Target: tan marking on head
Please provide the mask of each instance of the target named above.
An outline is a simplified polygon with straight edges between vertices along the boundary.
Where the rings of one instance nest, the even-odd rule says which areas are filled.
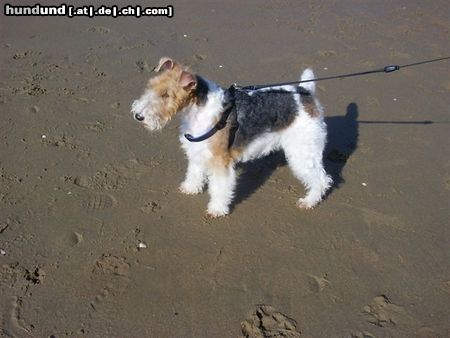
[[[185,79],[187,74],[188,74],[195,79],[195,77],[186,70],[186,68],[171,60],[163,60],[167,58],[164,58],[160,60],[163,64],[171,63],[170,67],[166,67],[165,70],[149,80],[147,87],[148,89],[153,91],[162,101],[162,105],[158,111],[158,115],[161,120],[165,122],[169,121],[176,113],[191,104],[195,103],[196,99],[194,94],[195,90],[195,85],[190,81],[186,86]]]

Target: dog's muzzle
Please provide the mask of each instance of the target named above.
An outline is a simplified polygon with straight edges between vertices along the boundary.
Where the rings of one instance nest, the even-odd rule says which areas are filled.
[[[134,118],[138,121],[142,122],[144,120],[144,116],[142,114],[136,113],[134,116]]]

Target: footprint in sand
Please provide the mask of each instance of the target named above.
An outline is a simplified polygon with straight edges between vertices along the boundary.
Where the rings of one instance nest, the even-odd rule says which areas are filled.
[[[33,54],[33,51],[28,50],[21,52],[17,52],[13,55],[13,59],[16,60],[23,59]]]
[[[322,277],[318,277],[313,275],[308,275],[308,286],[311,291],[318,294],[322,292],[325,288],[329,286],[330,282],[327,278],[327,276]]]
[[[398,215],[392,215],[369,208],[357,207],[346,203],[342,203],[342,206],[355,210],[361,215],[365,223],[375,226],[382,226],[398,230],[405,231],[410,230],[411,226]]]
[[[140,72],[151,72],[153,69],[153,67],[149,66],[149,65],[146,61],[142,60],[138,60],[140,61],[136,61],[136,65],[138,68]]]
[[[147,202],[144,206],[140,208],[140,210],[147,214],[155,213],[161,210],[162,209],[161,205],[159,201],[152,201],[151,202]]]
[[[7,287],[13,288],[14,287],[22,280],[22,278],[25,274],[25,270],[19,263],[15,262],[16,263],[3,264],[0,270],[0,285],[2,288]]]
[[[255,310],[249,314],[246,320],[241,323],[242,337],[249,338],[276,337],[281,337],[296,338],[301,336],[300,332],[297,329],[297,324],[294,320],[279,312],[273,307],[266,305],[258,305]]]
[[[4,320],[3,325],[4,327],[0,330],[0,334],[4,333],[6,337],[31,337],[33,336],[32,332],[35,326],[26,322],[22,315],[22,304],[23,302],[21,297],[15,297],[13,301],[10,304],[10,308],[9,310],[10,316]]]
[[[97,172],[91,180],[91,186],[97,189],[108,190],[117,190],[122,188],[126,183],[127,179],[121,170],[115,166],[107,166],[102,170]]]
[[[371,304],[365,306],[363,311],[367,316],[367,321],[372,324],[381,327],[389,327],[396,326],[400,322],[403,324],[413,324],[413,318],[407,313],[403,307],[394,304],[390,301],[388,297],[384,295],[381,295],[374,298]]]
[[[29,270],[25,268],[18,263],[3,264],[0,270],[0,288],[12,288],[15,290],[20,290],[25,291],[23,297],[18,296],[11,298],[9,302],[6,301],[2,303],[5,305],[4,312],[0,311],[4,317],[0,317],[0,336],[3,337],[2,333],[7,337],[34,337],[33,333],[34,325],[26,320],[23,315],[23,309],[24,297],[32,295],[28,288],[44,282],[45,273],[41,268],[37,267]]]
[[[130,282],[130,264],[126,262],[126,258],[108,254],[104,254],[95,261],[91,279],[96,280],[103,280],[106,284],[97,294],[89,304],[90,311],[99,311],[99,307],[110,298],[122,293],[126,289]]]
[[[93,274],[107,274],[119,276],[128,277],[129,275],[129,271],[130,265],[126,261],[125,257],[120,257],[113,255],[108,254],[104,254],[96,260],[93,270]]]
[[[82,206],[88,210],[89,211],[100,211],[114,207],[117,203],[117,201],[112,195],[106,194],[89,194],[82,202]]]
[[[81,187],[97,190],[118,190],[124,187],[128,182],[131,179],[139,178],[140,176],[148,171],[148,165],[140,162],[136,159],[131,159],[121,164],[106,165],[102,170],[97,171],[92,177],[82,176],[76,177],[73,183]]]
[[[106,127],[104,122],[98,121],[94,121],[96,122],[91,122],[87,123],[85,128],[89,130],[97,133],[102,132],[104,131]]]
[[[63,135],[62,136],[44,137],[42,142],[49,146],[59,147],[63,147],[68,149],[70,150],[74,150],[78,149],[78,146],[74,140],[74,138],[69,136]]]

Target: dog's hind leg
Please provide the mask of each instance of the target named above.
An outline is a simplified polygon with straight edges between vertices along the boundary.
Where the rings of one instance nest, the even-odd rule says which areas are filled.
[[[303,209],[308,209],[312,208],[319,203],[332,183],[331,177],[325,173],[322,161],[326,135],[325,125],[318,121],[314,122],[310,120],[305,126],[300,121],[299,126],[293,126],[293,130],[289,130],[288,134],[282,136],[282,146],[284,150],[288,164],[295,176],[305,185],[307,192],[306,197],[298,199],[297,206]]]

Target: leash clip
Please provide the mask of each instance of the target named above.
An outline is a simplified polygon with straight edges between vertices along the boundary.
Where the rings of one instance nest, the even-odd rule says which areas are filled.
[[[400,66],[396,65],[391,65],[384,67],[384,69],[383,69],[385,73],[388,73],[396,71],[400,69]]]

